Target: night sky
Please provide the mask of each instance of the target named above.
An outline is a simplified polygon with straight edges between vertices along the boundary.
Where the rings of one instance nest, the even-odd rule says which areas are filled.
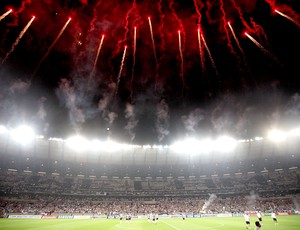
[[[300,7],[299,0],[278,1],[274,0],[194,0],[177,1],[173,0],[137,1],[73,0],[1,0],[0,9],[0,123],[12,128],[19,124],[29,124],[40,134],[49,137],[66,138],[76,133],[89,138],[104,139],[108,137],[117,141],[138,144],[169,144],[178,139],[188,137],[214,137],[225,134],[241,139],[262,136],[271,128],[289,129],[300,125],[300,58]],[[10,8],[14,11],[5,14]]]

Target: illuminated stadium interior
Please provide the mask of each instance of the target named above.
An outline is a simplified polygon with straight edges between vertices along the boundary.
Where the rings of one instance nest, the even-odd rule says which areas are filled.
[[[266,216],[276,212],[281,215],[300,214],[300,70],[299,66],[300,40],[300,0],[281,1],[277,0],[154,0],[109,0],[0,0],[0,217],[19,219],[96,219],[120,218],[122,214],[146,219],[149,214],[178,218],[185,214],[195,218],[195,228],[189,228],[170,225],[166,229],[197,229],[202,217],[231,217],[243,220],[246,211],[256,216],[257,211],[263,211]],[[121,228],[118,219],[118,224],[108,229]],[[144,224],[158,223],[153,219]],[[215,229],[207,225],[206,229]]]

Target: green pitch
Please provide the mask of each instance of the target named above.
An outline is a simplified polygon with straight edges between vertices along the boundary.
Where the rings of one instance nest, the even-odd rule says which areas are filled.
[[[134,219],[128,224],[124,219],[122,223],[117,219],[75,220],[69,220],[57,219],[53,220],[41,219],[37,220],[27,219],[0,219],[0,230],[97,230],[164,230],[223,230],[246,229],[243,217],[236,217],[232,218],[189,218],[184,221],[180,218],[164,219],[162,218],[158,220],[158,223],[154,223],[150,222],[146,219]],[[300,216],[278,216],[278,225],[275,226],[270,216],[264,217],[263,222],[262,230],[300,230]],[[257,219],[253,216],[251,219],[251,229],[254,230],[254,223]]]

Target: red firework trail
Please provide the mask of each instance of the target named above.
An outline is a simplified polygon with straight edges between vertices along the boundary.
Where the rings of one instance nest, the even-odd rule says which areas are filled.
[[[201,31],[199,27],[198,32],[198,40],[199,48],[200,58],[202,70],[202,74],[204,74],[205,70],[206,71],[204,59],[204,54],[201,41]]]
[[[284,11],[284,15],[280,15],[288,19],[293,22],[299,27],[300,27],[300,18],[299,14],[297,14],[290,6],[283,4],[279,4],[277,7],[275,1],[276,0],[265,0],[270,6],[272,10],[276,12],[277,13],[279,12],[278,9],[278,8],[282,9],[280,11]],[[290,16],[287,16],[288,15]]]
[[[181,48],[182,46],[182,52],[184,52],[185,48],[185,47],[184,43],[185,45],[186,36],[184,28],[182,21],[178,16],[175,9],[174,8],[174,0],[171,0],[169,6],[172,12],[172,14],[175,18],[179,25],[179,30],[182,31],[183,36],[182,43]]]
[[[134,27],[134,34],[133,49],[133,57],[132,72],[130,84],[130,94],[131,92],[130,97],[132,101],[133,93],[133,86],[134,74],[136,59],[136,37],[137,29],[138,28]]]
[[[94,24],[97,20],[97,10],[101,2],[101,0],[98,0],[98,1],[94,7],[93,8],[93,17],[90,23],[90,27],[89,32],[92,32],[95,28]]]
[[[228,25],[236,42],[237,45],[243,57],[244,64],[247,66],[248,66],[246,59],[245,54],[236,35],[229,21],[228,24]]]
[[[198,26],[201,26],[201,22],[202,18],[201,11],[204,7],[203,3],[199,0],[193,0],[195,9],[198,17],[198,23],[197,21]]]
[[[12,12],[12,9],[9,10],[0,16],[0,21],[3,19]]]
[[[182,80],[183,86],[185,85],[184,80],[184,62],[183,57],[182,46],[181,33],[182,32],[178,31],[178,35],[179,49],[181,61],[181,65],[180,74]]]
[[[103,34],[97,50],[96,57],[94,62],[92,71],[90,75],[90,79],[93,77],[95,72],[96,66],[100,52],[103,44],[104,38],[105,37]]]
[[[21,32],[16,40],[13,44],[10,50],[6,55],[2,61],[2,64],[6,61],[9,56],[14,50],[16,46],[17,46],[21,39],[32,23],[35,18],[35,17],[34,15],[24,28]]]
[[[287,15],[277,10],[275,10],[275,12],[284,17],[296,24],[298,26],[300,26],[299,23],[297,23],[294,19]]]
[[[123,54],[120,68],[117,80],[116,90],[115,91],[115,95],[118,94],[118,90],[121,77],[124,64],[126,54],[127,46],[126,47],[125,45]]]
[[[162,1],[164,0],[159,0],[158,5],[158,10],[160,18],[160,23],[159,30],[161,41],[161,47],[162,53],[165,49],[165,40],[164,31],[163,33],[164,29],[164,22],[165,22],[164,20],[165,16],[163,12],[162,5]]]
[[[240,19],[242,23],[245,27],[246,30],[257,35],[258,35],[262,34],[266,41],[267,41],[267,37],[265,32],[264,32],[263,28],[256,23],[254,21],[251,17],[250,21],[251,19],[251,24],[252,28],[250,27],[244,18],[243,15],[241,8],[236,4],[235,0],[230,0],[234,7],[237,11]]]
[[[244,34],[261,50],[264,54],[268,56],[276,62],[281,65],[282,65],[279,61],[273,54],[263,47],[260,43],[247,33]]]
[[[232,3],[234,7],[237,11],[240,19],[242,23],[245,27],[247,31],[252,32],[255,32],[251,30],[253,29],[251,28],[250,27],[244,18],[243,15],[241,8],[236,4],[235,0],[230,0]]]
[[[256,33],[257,34],[261,34],[265,40],[265,42],[269,43],[268,42],[268,39],[266,34],[263,28],[255,22],[253,18],[250,18],[251,23]]]
[[[34,77],[39,68],[42,63],[46,58],[49,54],[52,49],[63,33],[71,20],[71,18],[69,18],[63,27],[60,31],[58,35],[57,36],[54,41],[48,49],[46,53],[40,61],[37,67],[33,73],[31,79]]]
[[[148,18],[150,31],[152,43],[154,55],[155,60],[156,64],[156,68],[155,83],[155,89],[156,87],[156,86],[158,78],[158,60],[156,52],[155,42],[154,38],[152,25],[151,20],[151,19],[149,16]]]
[[[231,43],[231,41],[228,30],[227,29],[227,24],[226,13],[224,9],[224,5],[223,0],[220,0],[220,10],[222,14],[222,16],[223,26],[226,34],[227,40],[228,41],[227,46],[228,46],[231,53],[237,57],[238,57]]]
[[[201,34],[201,38],[203,42],[208,54],[212,65],[214,69],[217,76],[219,75],[218,71],[215,64],[213,57],[208,46],[207,45],[207,44],[202,33]]]
[[[124,29],[125,29],[124,37],[123,39],[118,41],[117,45],[117,49],[116,54],[118,54],[119,53],[123,43],[127,41],[128,37],[128,34],[130,30],[129,27],[129,19],[131,15],[136,9],[136,0],[134,0],[132,4],[132,6],[128,11],[126,15],[126,21]]]

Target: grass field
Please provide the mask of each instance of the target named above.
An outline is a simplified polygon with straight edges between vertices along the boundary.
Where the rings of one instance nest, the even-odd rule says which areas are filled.
[[[179,218],[160,218],[157,224],[148,221],[147,219],[133,219],[130,224],[125,221],[121,222],[117,219],[99,219],[93,220],[91,219],[85,220],[43,219],[0,219],[0,230],[97,230],[148,230],[152,229],[157,230],[203,230],[225,230],[246,229],[243,217],[235,217],[231,218],[189,218],[184,221]],[[272,219],[268,216],[264,217],[263,222],[262,230],[300,230],[300,215],[296,216],[278,216],[278,225],[275,226]],[[254,223],[257,219],[253,216],[251,219],[251,229],[254,229]]]

